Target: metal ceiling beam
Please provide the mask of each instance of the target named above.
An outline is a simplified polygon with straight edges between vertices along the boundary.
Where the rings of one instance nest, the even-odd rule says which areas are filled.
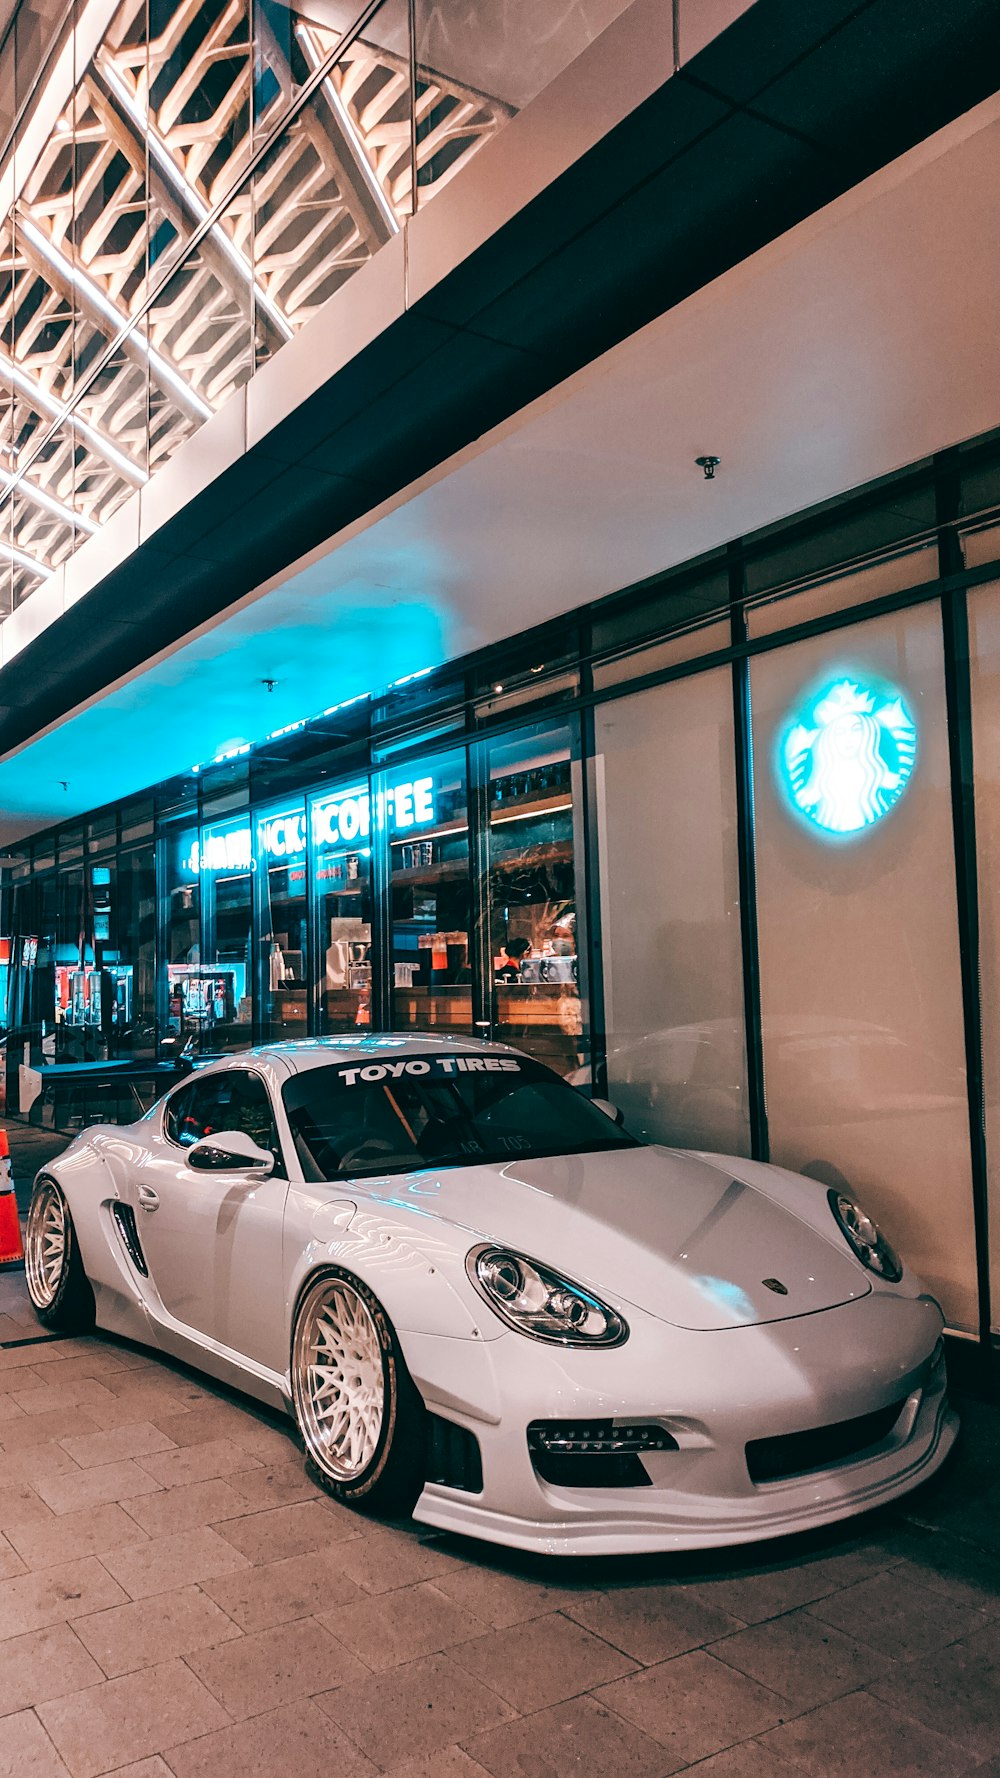
[[[82,70],[107,36],[121,0],[86,0],[67,10],[61,37],[42,69],[32,70],[32,87],[15,120],[4,145],[6,159],[0,179],[0,217],[6,216],[22,193],[74,93]],[[7,152],[16,140],[16,152]]]
[[[22,550],[0,539],[0,559],[34,574],[41,579],[50,579],[55,571],[51,566],[38,560]]]
[[[88,321],[113,343],[118,342],[124,355],[144,368],[147,364],[155,379],[187,416],[202,423],[212,416],[212,410],[195,392],[177,369],[149,344],[138,327],[128,331],[128,316],[122,314],[89,275],[56,246],[30,216],[21,211],[16,222],[17,239],[25,256],[39,275],[55,288],[74,306],[78,305]]]
[[[16,493],[49,514],[65,523],[90,535],[98,532],[99,526],[87,516],[70,507],[25,475],[19,476],[9,472],[0,471],[0,488],[5,489],[13,488]]]
[[[338,127],[347,153],[347,172],[354,175],[351,182],[357,195],[362,199],[364,211],[369,218],[377,245],[400,231],[400,223],[375,173],[363,142],[331,74],[327,74],[322,81],[322,90]],[[299,22],[294,28],[311,72],[316,72],[324,59],[307,26]]]
[[[136,464],[97,428],[75,414],[71,403],[61,403],[49,394],[35,378],[0,348],[0,371],[43,417],[57,425],[69,421],[93,451],[135,487],[143,486],[149,479],[145,470]]]
[[[156,468],[243,382],[249,366],[278,349],[394,233],[409,205],[411,140],[401,114],[409,104],[407,63],[366,41],[362,33],[378,9],[373,0],[341,37],[290,20],[304,64],[282,104],[269,106],[258,131],[252,122],[253,57],[270,43],[267,19],[250,32],[248,0],[170,0],[159,37],[148,38],[143,0],[77,0],[75,34],[55,45],[24,114],[17,155],[0,172],[0,218],[7,217],[1,330],[15,352],[0,359],[16,395],[9,425],[16,452],[0,476],[0,511],[19,501],[15,525],[28,555],[44,537],[44,554],[59,562]],[[433,93],[464,142],[457,165],[507,109],[433,79]],[[150,238],[161,229],[168,249],[151,263]]]
[[[144,169],[146,148],[164,187],[159,197],[181,235],[201,229],[209,214],[208,207],[191,186],[155,126],[155,120],[141,109],[107,54],[97,56],[88,77],[95,101],[134,166]],[[198,249],[222,284],[231,286],[234,273],[238,283],[241,302],[252,294],[256,315],[281,343],[291,338],[294,330],[279,307],[271,299],[254,276],[253,267],[218,222],[214,222],[203,237]]]

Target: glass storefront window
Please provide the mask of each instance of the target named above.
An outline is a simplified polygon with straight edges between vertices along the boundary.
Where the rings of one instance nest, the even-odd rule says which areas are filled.
[[[749,1152],[739,891],[733,692],[730,669],[720,668],[606,703],[595,712],[595,773],[599,827],[608,1090],[634,1134],[680,1146],[743,1153]]]
[[[415,72],[417,172],[420,205],[426,204],[488,139],[564,70],[630,4],[630,0],[591,0],[587,6],[510,3],[499,6],[487,0],[468,0],[460,7],[435,0],[416,0],[415,16],[417,60]]]
[[[53,871],[35,881],[36,897],[34,913],[34,929],[25,937],[21,950],[24,990],[23,1010],[27,1014],[25,1035],[30,1047],[25,1059],[35,1065],[56,1060],[56,1041],[54,1019],[58,922],[60,891],[57,875]]]
[[[201,894],[198,829],[193,827],[168,834],[161,843],[165,914],[163,952],[165,967],[164,998],[159,1017],[159,1048],[163,1055],[176,1054],[197,1038],[201,1025],[201,1011],[196,993],[189,993],[189,984],[194,984],[200,976],[200,908]]]
[[[313,876],[317,929],[316,952],[320,982],[319,1028],[322,1035],[371,1025],[372,964],[371,960],[372,922],[370,793],[367,780],[314,800],[309,810],[313,853]]]
[[[971,1330],[977,1323],[976,1266],[941,611],[935,602],[761,655],[752,662],[759,941],[765,1081],[772,1160],[858,1197],[941,1302],[951,1326]]]
[[[88,917],[85,877],[83,868],[61,869],[57,877],[57,917],[54,962],[54,988],[52,1010],[53,1038],[43,1035],[42,1052],[45,1059],[65,1063],[96,1061],[102,1058],[101,993],[100,973],[96,970],[92,937],[92,920]]]
[[[79,892],[78,931],[75,941],[68,939],[69,926],[64,913],[55,970],[55,999],[58,1057],[66,1061],[114,1059],[130,1050],[134,1035],[132,949],[141,946],[141,913],[137,898],[133,906],[132,862],[129,853],[122,857],[127,905],[122,907],[119,894],[119,862],[113,853],[101,862],[89,862],[80,873],[72,872],[70,898],[74,903]],[[146,926],[152,940],[151,908],[148,908]],[[122,939],[129,955],[122,956]]]
[[[388,841],[391,902],[391,951],[393,1024],[396,1029],[441,1027],[468,1032],[472,1029],[471,910],[469,833],[465,752],[446,755],[382,777],[376,796],[377,828]]]
[[[155,921],[152,850],[89,863],[86,869],[85,906],[86,932],[79,969],[60,961],[56,970],[57,994],[65,1038],[76,1047],[83,1032],[85,1047],[94,1051],[92,1059],[100,1060],[155,1053],[155,1027],[152,1000]]]
[[[635,651],[593,665],[593,682],[596,690],[623,684],[641,675],[657,673],[690,660],[728,649],[732,639],[730,619],[725,619],[688,630],[666,640],[636,647]]]
[[[103,951],[102,983],[107,1001],[107,1018],[113,1054],[136,1059],[156,1054],[155,1000],[154,991],[156,907],[154,857],[152,845],[119,854],[117,873],[117,944]],[[98,884],[94,884],[95,947],[100,942],[99,929],[104,927],[98,904]],[[102,867],[91,867],[94,878]]]
[[[937,548],[929,546],[896,555],[851,572],[817,581],[800,590],[780,595],[747,611],[748,634],[755,638],[801,623],[807,623],[854,605],[866,603],[903,589],[934,580],[937,573]]]
[[[260,939],[260,1033],[262,1040],[307,1035],[309,989],[309,949],[307,939],[307,873],[305,807],[303,802],[266,811],[256,822],[258,857],[256,878],[260,891],[259,927]]]
[[[92,854],[103,854],[115,849],[117,830],[116,815],[106,812],[88,823],[87,851]]]
[[[48,941],[40,943],[39,926],[45,879],[27,879],[14,884],[7,898],[9,932],[5,1000],[5,1057],[8,1079],[8,1108],[17,1108],[17,1068],[22,1061],[30,1062],[33,1048],[33,1021],[37,1014],[37,997],[35,985],[40,950],[44,953],[48,948]],[[46,1005],[46,1017],[51,1015]]]
[[[250,820],[245,814],[235,820],[203,829],[199,861],[203,900],[204,954],[201,970],[187,981],[188,1004],[198,1025],[200,1048],[211,1051],[247,1048],[252,1036],[252,987],[250,972],[252,909],[252,853]]]
[[[579,981],[574,825],[574,766],[569,725],[542,725],[512,740],[488,745],[488,870],[486,887],[494,1035],[530,1052],[566,1076],[581,1070],[585,1062]]]

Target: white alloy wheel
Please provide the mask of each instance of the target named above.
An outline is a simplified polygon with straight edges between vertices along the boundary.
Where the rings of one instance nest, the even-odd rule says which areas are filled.
[[[386,1415],[387,1395],[383,1349],[379,1331],[364,1299],[347,1279],[326,1276],[305,1296],[296,1325],[292,1358],[292,1386],[299,1425],[310,1454],[317,1466],[335,1481],[348,1484],[362,1477],[378,1453]]]
[[[35,1306],[43,1309],[49,1307],[55,1298],[62,1280],[67,1256],[67,1233],[65,1204],[57,1186],[45,1179],[33,1192],[26,1227],[25,1258],[26,1279],[30,1295]]]

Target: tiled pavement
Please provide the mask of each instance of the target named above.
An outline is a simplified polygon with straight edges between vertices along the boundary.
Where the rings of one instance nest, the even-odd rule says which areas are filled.
[[[380,1526],[338,1507],[309,1483],[297,1445],[283,1423],[190,1373],[109,1338],[0,1347],[0,1778],[376,1778],[659,1778],[688,1769],[705,1778],[1000,1778],[1000,1411],[968,1403],[963,1447],[942,1478],[906,1504],[837,1532],[731,1556],[542,1562],[400,1525]],[[0,1343],[36,1332],[20,1272],[0,1273]]]

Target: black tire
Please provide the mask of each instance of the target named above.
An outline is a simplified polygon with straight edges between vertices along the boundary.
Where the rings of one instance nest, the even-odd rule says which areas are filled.
[[[29,1295],[37,1317],[46,1328],[69,1335],[89,1333],[94,1327],[95,1302],[92,1288],[85,1272],[71,1215],[63,1193],[57,1182],[49,1176],[41,1175],[35,1181],[28,1213],[25,1246],[25,1270]],[[43,1281],[39,1252],[32,1250],[41,1240],[40,1221],[45,1204],[57,1202],[61,1209],[64,1233],[61,1268],[51,1287]]]
[[[293,1408],[312,1478],[334,1499],[371,1513],[388,1516],[409,1515],[422,1489],[426,1474],[426,1409],[407,1369],[396,1334],[381,1304],[371,1291],[351,1273],[329,1270],[311,1279],[299,1299],[293,1330],[291,1371]],[[343,1298],[352,1293],[369,1317],[376,1335],[384,1402],[378,1436],[370,1453],[355,1473],[340,1473],[318,1434],[313,1386],[309,1378],[315,1368],[304,1363],[309,1344],[310,1320],[326,1294]]]

